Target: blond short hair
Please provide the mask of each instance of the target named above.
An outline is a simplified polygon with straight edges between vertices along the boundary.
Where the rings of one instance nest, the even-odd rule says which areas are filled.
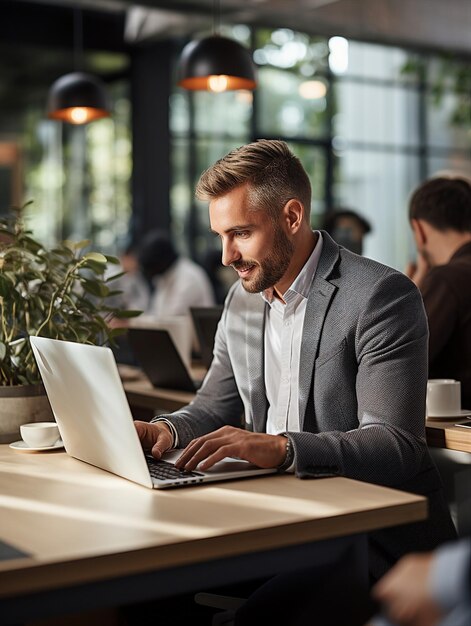
[[[264,209],[272,219],[278,220],[282,208],[291,199],[297,199],[303,205],[306,219],[309,219],[311,199],[311,187],[309,179],[299,159],[291,151],[284,141],[262,139],[233,150],[205,171],[201,176],[196,187],[195,195],[199,200],[210,201],[225,195],[237,187],[247,184],[249,188],[249,201],[253,209]]]

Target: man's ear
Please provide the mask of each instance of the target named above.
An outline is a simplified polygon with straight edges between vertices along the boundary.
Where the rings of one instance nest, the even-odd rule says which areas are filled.
[[[293,235],[298,231],[304,219],[304,208],[300,201],[296,199],[290,199],[285,205],[283,209],[283,220],[287,228],[289,233]]]
[[[428,237],[427,236],[427,231],[424,225],[423,220],[413,218],[411,221],[411,225],[414,235],[416,242],[419,247],[425,245],[427,242]]]

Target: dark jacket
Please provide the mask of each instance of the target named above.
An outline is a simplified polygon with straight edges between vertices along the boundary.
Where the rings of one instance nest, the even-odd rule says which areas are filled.
[[[428,320],[430,333],[429,344],[429,378],[451,378],[461,381],[462,401],[462,408],[471,410],[471,242],[458,249],[447,264],[434,267],[427,275],[421,289]]]

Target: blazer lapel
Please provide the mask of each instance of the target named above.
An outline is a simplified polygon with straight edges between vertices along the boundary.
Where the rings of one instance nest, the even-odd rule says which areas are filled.
[[[245,338],[250,404],[252,410],[253,430],[256,432],[264,432],[266,428],[267,412],[267,403],[264,376],[264,339],[265,317],[266,304],[259,294],[254,295],[254,297],[250,297],[246,312]]]
[[[327,280],[339,256],[338,245],[322,230],[323,244],[321,256],[311,288],[306,307],[301,346],[299,380],[299,407],[300,429],[303,431],[307,405],[313,377],[314,362],[317,357],[319,343],[325,318],[332,298],[338,288]]]

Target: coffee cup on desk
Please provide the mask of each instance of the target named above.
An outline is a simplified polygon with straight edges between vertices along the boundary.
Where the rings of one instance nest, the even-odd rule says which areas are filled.
[[[59,430],[57,424],[54,422],[38,422],[25,424],[20,426],[20,433],[23,440],[30,448],[39,448],[52,446],[56,443],[60,436]]]
[[[427,417],[442,417],[457,416],[461,410],[461,386],[460,382],[453,379],[430,379],[427,383]]]

